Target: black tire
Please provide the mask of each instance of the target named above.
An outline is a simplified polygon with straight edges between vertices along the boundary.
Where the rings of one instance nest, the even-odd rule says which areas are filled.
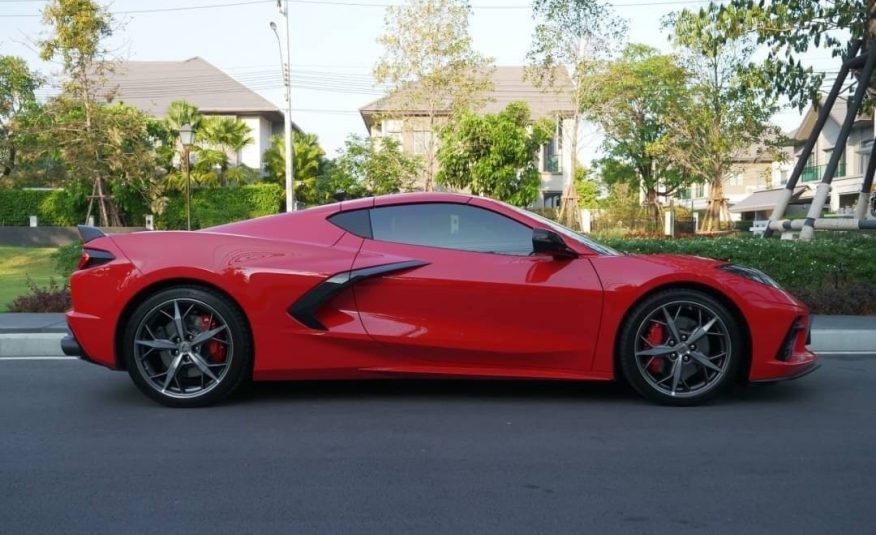
[[[218,403],[236,391],[250,378],[253,353],[252,337],[245,317],[237,305],[225,295],[210,289],[187,285],[167,288],[152,295],[137,306],[124,327],[121,350],[128,372],[136,386],[151,399],[171,407],[199,407]],[[221,331],[195,346],[190,344],[172,349],[163,346],[159,348],[144,345],[148,342],[160,344],[182,343],[184,337],[195,343],[201,335],[206,336],[215,327]],[[178,307],[184,334],[177,338],[176,322],[173,316],[174,307]],[[210,375],[201,371],[205,367],[209,370]],[[163,383],[170,376],[169,384]],[[189,313],[182,313],[188,307]]]
[[[738,322],[725,305],[706,293],[688,289],[668,289],[654,294],[635,305],[622,327],[618,344],[618,362],[622,375],[630,386],[645,398],[664,405],[681,406],[699,405],[715,398],[735,382],[746,351]],[[672,330],[674,325],[681,340],[675,341]],[[708,331],[696,327],[710,324]]]

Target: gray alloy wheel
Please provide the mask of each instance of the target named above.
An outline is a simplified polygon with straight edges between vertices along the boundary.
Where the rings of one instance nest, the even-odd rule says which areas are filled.
[[[657,402],[674,405],[694,405],[712,398],[730,384],[737,373],[742,349],[737,322],[723,305],[707,294],[690,290],[669,290],[655,295],[636,307],[624,326],[619,358],[622,371],[628,382],[642,395]]]
[[[123,349],[128,371],[137,386],[151,398],[171,406],[198,406],[213,403],[227,396],[239,386],[249,369],[251,347],[250,336],[242,315],[234,304],[223,295],[204,289],[192,287],[179,287],[161,291],[143,302],[134,312],[125,331]]]

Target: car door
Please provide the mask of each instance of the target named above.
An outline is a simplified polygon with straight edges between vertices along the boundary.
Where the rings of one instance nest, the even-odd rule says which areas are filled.
[[[448,372],[520,375],[538,375],[549,369],[557,373],[589,370],[600,322],[603,290],[588,258],[563,259],[532,255],[532,229],[517,219],[465,203],[441,202],[380,206],[369,210],[370,232],[354,262],[354,271],[380,265],[401,267],[382,276],[364,278],[353,287],[356,303],[365,331],[376,340],[385,344],[392,357],[390,367],[399,371]]]

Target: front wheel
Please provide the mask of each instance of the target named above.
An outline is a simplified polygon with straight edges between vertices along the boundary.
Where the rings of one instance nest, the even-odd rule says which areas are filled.
[[[123,334],[123,355],[129,373],[136,386],[149,397],[165,405],[177,407],[191,407],[208,405],[224,399],[241,385],[249,372],[252,355],[251,336],[245,319],[235,304],[220,293],[196,287],[182,286],[163,290],[151,296],[138,306],[132,314]]]
[[[644,397],[663,404],[684,406],[700,404],[711,399],[730,386],[737,375],[744,349],[738,323],[724,305],[709,295],[695,290],[675,289],[660,292],[649,297],[636,306],[623,326],[619,347],[619,362],[622,373],[631,386]]]

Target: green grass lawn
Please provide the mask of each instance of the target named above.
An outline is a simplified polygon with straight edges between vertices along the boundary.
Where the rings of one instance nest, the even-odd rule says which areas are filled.
[[[28,275],[38,286],[45,286],[53,276],[59,283],[63,282],[55,269],[55,262],[52,256],[56,249],[49,247],[22,247],[0,246],[0,312],[6,312],[8,304],[12,302],[15,297],[28,293],[27,282]]]

